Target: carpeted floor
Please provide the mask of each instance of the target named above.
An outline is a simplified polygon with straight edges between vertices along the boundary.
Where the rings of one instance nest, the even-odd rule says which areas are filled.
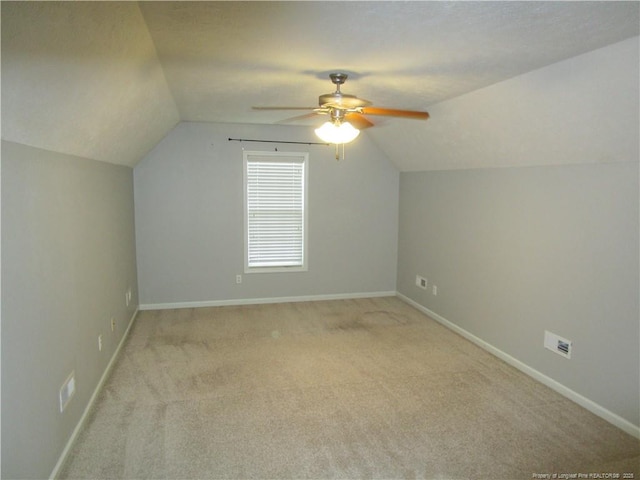
[[[542,475],[619,474],[629,473],[640,479],[640,442],[513,368],[395,298],[367,299],[156,311],[140,313],[110,377],[61,474],[61,478],[105,479],[320,478],[530,479]]]

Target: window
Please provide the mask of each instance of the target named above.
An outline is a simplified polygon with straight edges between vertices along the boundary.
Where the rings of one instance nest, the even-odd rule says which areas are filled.
[[[286,272],[307,270],[306,254],[307,220],[307,175],[308,153],[280,152],[260,152],[244,151],[245,215],[245,273],[256,272]]]

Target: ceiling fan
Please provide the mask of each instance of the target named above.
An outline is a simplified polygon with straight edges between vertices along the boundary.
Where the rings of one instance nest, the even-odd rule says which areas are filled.
[[[340,88],[348,78],[348,73],[332,73],[328,76],[336,87],[335,92],[321,95],[319,97],[319,107],[252,107],[256,110],[313,110],[309,113],[288,120],[298,120],[312,117],[316,115],[329,115],[331,119],[315,131],[318,136],[327,143],[342,144],[350,142],[358,136],[360,130],[374,126],[373,122],[366,118],[367,115],[401,117],[405,118],[425,120],[429,118],[429,112],[373,107],[370,101],[359,98],[354,95],[343,93]]]

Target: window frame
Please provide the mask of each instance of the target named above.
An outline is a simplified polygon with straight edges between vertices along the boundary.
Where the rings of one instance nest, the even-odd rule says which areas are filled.
[[[243,192],[244,214],[244,273],[277,273],[300,272],[308,271],[308,176],[309,152],[250,151],[246,150],[243,153]],[[302,226],[303,230],[302,241],[302,264],[289,266],[285,265],[263,266],[255,266],[249,265],[249,227],[248,166],[251,161],[255,161],[250,157],[258,157],[267,158],[264,163],[271,162],[282,162],[299,163],[303,166],[302,185],[302,207],[303,213]]]

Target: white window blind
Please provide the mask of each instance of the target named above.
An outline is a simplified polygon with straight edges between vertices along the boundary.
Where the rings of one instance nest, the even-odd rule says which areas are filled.
[[[302,270],[306,269],[305,257],[306,253],[306,176],[307,154],[284,152],[245,152],[246,232],[246,254],[245,271],[251,271],[257,269],[272,271],[277,270],[281,271]]]

